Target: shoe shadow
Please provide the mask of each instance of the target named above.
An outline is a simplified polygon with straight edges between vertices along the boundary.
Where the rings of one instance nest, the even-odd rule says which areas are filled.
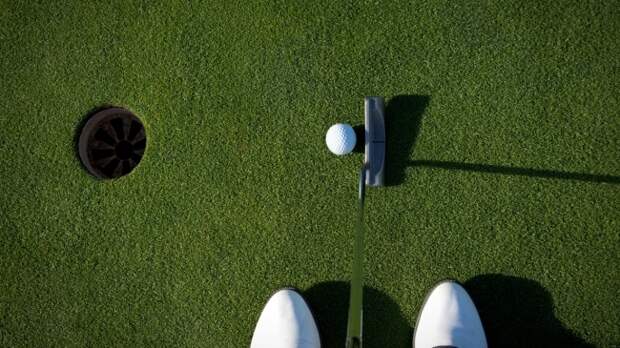
[[[367,348],[378,347],[411,347],[412,329],[396,303],[387,295],[381,291],[370,287],[364,287],[364,311],[363,346]],[[310,306],[318,326],[321,337],[322,348],[334,347],[341,348],[345,346],[349,297],[349,283],[340,281],[332,281],[316,284],[302,293],[304,297]]]
[[[537,282],[529,279],[497,274],[486,274],[472,278],[463,284],[474,301],[481,317],[487,337],[489,347],[594,347],[567,328],[556,318],[553,312],[553,301],[550,293]]]

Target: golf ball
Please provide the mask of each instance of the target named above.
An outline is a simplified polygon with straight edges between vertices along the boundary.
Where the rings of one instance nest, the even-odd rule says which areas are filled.
[[[354,129],[350,125],[346,124],[339,123],[331,126],[327,131],[325,140],[328,148],[331,152],[337,155],[344,155],[350,153],[354,149],[356,142],[356,135]]]

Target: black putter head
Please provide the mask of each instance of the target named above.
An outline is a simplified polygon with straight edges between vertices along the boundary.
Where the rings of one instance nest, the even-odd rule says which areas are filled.
[[[372,97],[365,97],[365,150],[366,184],[367,186],[376,187],[384,186],[385,158],[386,151],[385,122],[385,110],[383,97],[370,96]]]

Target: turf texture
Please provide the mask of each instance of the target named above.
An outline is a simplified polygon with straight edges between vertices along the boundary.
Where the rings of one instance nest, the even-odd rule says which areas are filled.
[[[326,129],[335,122],[363,123],[363,96],[385,95],[388,113],[388,187],[367,190],[366,278],[364,339],[366,347],[409,347],[416,317],[427,291],[439,280],[453,277],[464,283],[479,308],[492,347],[611,346],[620,344],[620,232],[620,74],[620,8],[615,1],[424,1],[413,2],[319,1],[228,2],[134,1],[0,1],[0,347],[155,346],[248,347],[259,312],[271,293],[284,285],[299,288],[315,311],[325,347],[343,347],[356,211],[357,175],[363,155],[331,156],[323,143]],[[90,110],[105,105],[124,106],[144,121],[149,139],[144,159],[130,175],[114,181],[97,181],[83,170],[75,152],[75,133]]]

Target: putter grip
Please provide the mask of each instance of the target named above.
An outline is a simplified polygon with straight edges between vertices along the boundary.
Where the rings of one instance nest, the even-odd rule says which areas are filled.
[[[384,186],[384,178],[385,156],[386,147],[384,101],[382,97],[365,97],[365,162],[367,167],[366,174],[366,185],[371,187],[380,186]]]

